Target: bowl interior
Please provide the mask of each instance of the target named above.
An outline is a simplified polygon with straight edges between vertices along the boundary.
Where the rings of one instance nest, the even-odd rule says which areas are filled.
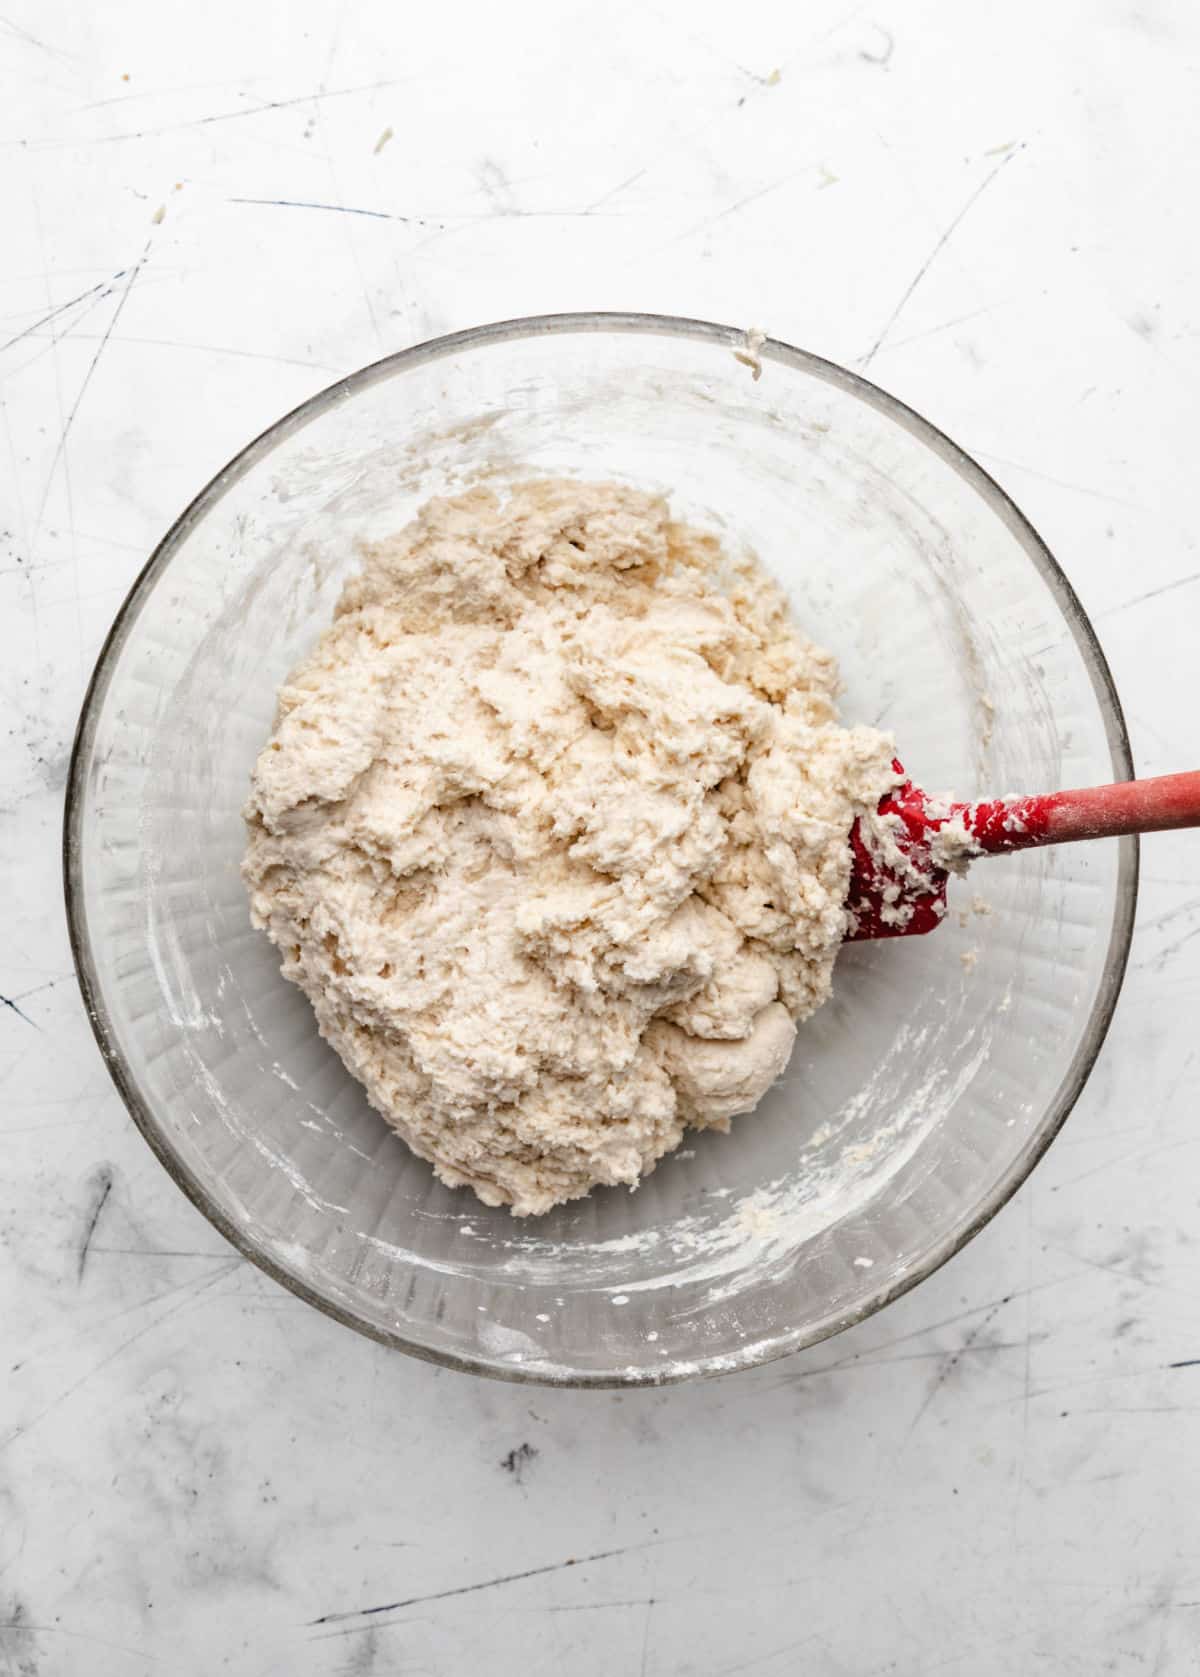
[[[222,472],[169,534],[130,597],[101,660],[77,741],[68,829],[68,886],[77,953],[103,1045],[135,1116],[172,1172],[232,1239],[301,1293],[363,1329],[422,1353],[512,1377],[585,1382],[656,1380],[736,1366],[809,1342],[860,1316],[942,1260],[1011,1191],[1071,1106],[1099,1045],[1118,987],[1132,919],[1136,845],[1092,844],[986,862],[953,891],[950,921],[932,938],[848,948],[839,959],[834,1000],[802,1028],[787,1076],[728,1136],[698,1135],[636,1191],[604,1190],[542,1219],[521,1221],[440,1186],[385,1126],[317,1033],[306,999],[279,976],[274,949],[250,927],[240,875],[243,801],[282,678],[321,633],[362,539],[397,530],[429,496],[533,473],[616,479],[668,492],[675,512],[755,551],[789,591],[800,627],[839,656],[846,718],[892,729],[907,769],[931,791],[1035,791],[1125,777],[1131,770],[1119,711],[1090,630],[1037,537],[984,475],[920,419],[851,375],[781,345],[768,345],[760,381],[734,357],[738,334],[692,323],[594,315],[512,324],[437,342],[367,369],[287,418]]]

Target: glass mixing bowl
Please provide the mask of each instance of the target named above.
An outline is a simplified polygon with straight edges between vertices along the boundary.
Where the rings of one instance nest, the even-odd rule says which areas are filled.
[[[669,492],[675,513],[753,549],[788,590],[801,626],[840,658],[846,717],[889,728],[918,783],[971,796],[1128,779],[1132,763],[1118,701],[1096,639],[1067,581],[1024,517],[980,467],[918,415],[854,374],[777,341],[764,344],[760,380],[741,359],[743,333],[683,319],[592,313],[503,323],[440,339],[376,363],[312,399],[251,444],[205,488],[160,544],[119,613],[86,696],[70,774],[65,849],[67,899],[77,965],[102,1052],[138,1126],[175,1180],[233,1244],[283,1284],[346,1324],[417,1355],[506,1378],[584,1385],[660,1382],[737,1368],[808,1345],[883,1306],[948,1258],[1007,1200],[1058,1130],[1090,1071],[1115,1004],[1129,943],[1136,891],[1136,842],[1086,844],[983,862],[956,892],[949,921],[929,938],[846,948],[837,964],[835,998],[801,1029],[787,1075],[728,1135],[697,1134],[634,1192],[608,1188],[540,1219],[520,1221],[440,1185],[385,1125],[317,1032],[307,1000],[280,976],[275,949],[251,927],[239,870],[249,772],[271,724],[277,687],[325,626],[361,540],[394,532],[431,496],[533,473],[619,480]],[[991,913],[968,912],[979,891]]]

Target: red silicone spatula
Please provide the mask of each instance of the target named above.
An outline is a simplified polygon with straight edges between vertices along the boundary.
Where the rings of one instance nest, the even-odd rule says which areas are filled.
[[[948,874],[976,857],[1071,841],[1200,826],[1200,771],[1015,799],[962,803],[933,799],[906,779],[880,801],[877,821],[866,832],[857,820],[850,833],[853,861],[847,908],[850,918],[846,942],[925,934],[945,917]],[[898,761],[893,763],[897,774],[905,773]]]

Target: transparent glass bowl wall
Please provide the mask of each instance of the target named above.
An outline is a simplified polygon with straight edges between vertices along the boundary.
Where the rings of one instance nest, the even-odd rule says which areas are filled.
[[[801,626],[840,657],[846,717],[893,729],[905,765],[924,786],[971,794],[1095,783],[1131,773],[1120,712],[1094,639],[1068,587],[1027,523],[983,473],[925,422],[853,375],[780,344],[767,345],[761,381],[735,359],[739,333],[698,323],[612,314],[516,322],[440,340],[367,368],[290,415],[230,464],[178,521],[134,589],[103,653],[83,715],[68,795],[67,880],[73,938],[99,1041],[136,1120],[171,1173],[225,1234],[279,1279],[349,1324],[422,1355],[513,1378],[596,1384],[661,1380],[741,1366],[814,1341],[883,1304],[955,1250],[1013,1190],[1061,1123],[1090,1068],[1115,1001],[1128,944],[1136,882],[1136,844],[1092,844],[994,861],[977,868],[953,906],[982,893],[992,912],[922,940],[848,948],[839,959],[835,999],[802,1029],[786,1078],[729,1136],[697,1135],[634,1193],[608,1189],[542,1219],[519,1221],[441,1186],[387,1129],[317,1033],[305,998],[280,978],[273,948],[250,927],[240,878],[241,806],[282,678],[320,634],[362,539],[394,532],[430,496],[531,473],[618,479],[669,493],[675,512],[754,550],[788,590]]]

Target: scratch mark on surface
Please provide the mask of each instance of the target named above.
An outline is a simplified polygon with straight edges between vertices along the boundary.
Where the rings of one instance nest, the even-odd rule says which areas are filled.
[[[749,1660],[733,1666],[722,1667],[715,1677],[738,1677],[744,1673],[820,1639],[820,1632],[814,1631],[798,1639],[771,1649]]]
[[[1108,1274],[1127,1284],[1144,1289],[1189,1298],[1194,1297],[1185,1287],[1177,1287],[1139,1275],[1115,1262],[1091,1258],[1071,1249],[1049,1243],[1046,1248],[1072,1260],[1084,1267]],[[1059,1386],[1042,1388],[1036,1395],[1042,1395],[1060,1389],[1064,1389],[1080,1382],[1062,1382]]]
[[[539,220],[552,221],[589,219],[590,212],[586,210],[544,210],[514,209],[502,212],[493,209],[481,214],[451,214],[439,223],[431,223],[437,229],[428,233],[406,249],[406,258],[418,255],[433,245],[443,242],[481,224],[493,224],[514,220]],[[610,218],[620,220],[620,211]]]
[[[998,1307],[1025,1296],[1024,1290],[1016,1290],[997,1300],[990,1300],[929,1323],[865,1349],[813,1368],[799,1368],[793,1373],[785,1373],[777,1383],[785,1385],[797,1381],[839,1373],[865,1366],[876,1366],[895,1359],[886,1358],[883,1353],[982,1314],[994,1313]],[[1059,1277],[1039,1283],[1032,1290],[1038,1293],[1066,1285],[1070,1277]],[[945,1351],[936,1349],[930,1353],[919,1353],[920,1357],[945,1355]],[[965,1341],[960,1356],[970,1342]],[[1003,1349],[1011,1349],[1012,1345],[1006,1344]]]
[[[88,1330],[100,1334],[108,1331],[131,1316],[146,1312],[197,1288],[197,1279],[194,1275],[172,1284],[102,1316],[92,1316],[88,1322]],[[38,1345],[38,1356],[55,1359],[64,1350],[77,1350],[80,1342],[79,1324],[75,1323],[70,1330],[58,1338]],[[40,1419],[40,1414],[34,1421],[18,1427],[3,1441],[5,1445],[14,1441],[17,1435]],[[11,1372],[15,1373],[33,1359],[28,1358],[12,1366]],[[164,1311],[157,1320],[163,1320],[168,1313]]]
[[[580,213],[586,216],[643,179],[654,167],[665,163],[683,148],[688,147],[697,136],[712,131],[712,116],[706,116],[701,122],[676,132],[655,157],[603,193]],[[754,84],[747,93],[737,99],[735,109],[741,110],[747,103],[766,96],[770,89],[780,84],[794,64],[802,60],[810,45],[809,41],[766,76],[759,75],[731,59],[708,41],[688,31],[688,35],[697,45],[721,59]],[[866,8],[867,0],[862,0],[822,32],[817,39],[827,40],[858,17]],[[676,17],[650,8],[671,31],[679,27]],[[819,184],[828,185],[833,181],[826,179]]]
[[[350,225],[343,223],[346,245],[353,266],[357,276],[364,306],[378,349],[383,352],[384,340],[371,291],[359,252],[358,245]],[[340,204],[344,202],[345,196],[326,130],[321,101],[315,98],[309,125],[320,128],[322,154],[334,199]],[[340,5],[335,12],[334,23],[319,91],[323,96],[333,71],[340,44],[343,16]]]
[[[728,51],[716,44],[706,36],[688,28],[683,23],[682,32],[687,41],[716,60],[723,66],[758,88],[778,86],[782,76],[782,69],[776,68],[765,75],[751,69]],[[681,28],[681,22],[670,9],[666,10],[648,4],[645,9],[669,31],[674,32]]]
[[[98,1255],[134,1256],[154,1259],[173,1258],[180,1258],[213,1261],[227,1257],[229,1255],[218,1251],[199,1251],[183,1249],[165,1249],[146,1247],[116,1247],[105,1245],[99,1245],[93,1242],[89,1252]],[[248,1259],[238,1259],[242,1263],[249,1263]]]
[[[69,340],[79,342],[98,341],[99,334],[90,334],[80,330],[81,325],[112,296],[112,288],[107,288],[81,307],[60,331],[54,321],[50,322],[46,332],[38,331],[26,338],[26,347],[34,349],[34,353],[12,368],[11,376],[25,373],[48,355],[53,355],[55,364],[55,395],[59,411],[60,424],[65,411],[61,401],[61,370],[57,354],[57,346]]]
[[[14,438],[8,412],[8,406],[0,389],[0,416],[3,420],[6,448],[9,460],[13,498],[13,508],[20,531],[20,539],[24,548],[28,548],[29,526],[21,484]]]
[[[11,1010],[20,1018],[35,1029],[40,1029],[36,1022],[20,1008],[16,1000],[0,994],[0,1003]]]
[[[301,208],[360,216],[422,226],[431,225],[428,221],[422,218],[345,205],[308,201],[239,197],[231,197],[226,201],[231,203],[269,207]]]
[[[95,1645],[128,1654],[152,1664],[160,1663],[155,1657],[124,1644],[116,1643],[88,1633],[68,1629],[60,1625],[51,1625],[27,1623],[23,1620],[0,1621],[0,1630],[37,1635],[58,1635],[87,1642]]]
[[[41,328],[80,302],[90,297],[110,294],[113,284],[124,276],[125,270],[121,270],[110,279],[99,282],[66,302],[59,305],[2,344],[0,344],[0,354],[16,344],[33,335]]]
[[[999,175],[1019,152],[1013,151],[1002,158],[989,172],[969,196],[944,230],[904,291],[865,356],[861,358],[860,364],[865,372],[883,345],[895,323],[930,269],[971,210]]]
[[[1200,1358],[1194,1358],[1169,1363],[1167,1366],[1170,1369],[1177,1369],[1198,1366],[1200,1366]]]
[[[28,1435],[49,1415],[134,1344],[147,1335],[156,1331],[169,1319],[194,1304],[199,1296],[238,1267],[240,1259],[223,1261],[214,1273],[196,1283],[190,1282],[180,1289],[168,1289],[169,1293],[186,1290],[186,1296],[122,1341],[108,1354],[60,1392],[28,1421],[18,1425],[0,1441],[0,1452]]]
[[[1134,970],[1145,970],[1160,971],[1166,966],[1167,962],[1196,937],[1200,935],[1200,925],[1184,933],[1181,937],[1150,956],[1140,958],[1133,962]]]
[[[898,339],[892,337],[886,347],[887,352],[891,353],[915,343],[940,334],[955,327],[986,316],[1019,302],[1021,298],[1010,298],[954,317],[935,326],[910,334]]]
[[[21,1001],[55,987],[70,978],[74,978],[74,973],[60,975],[23,991],[17,993],[13,1000]]]
[[[1145,1405],[1141,1404],[1115,1405],[1104,1403],[1093,1407],[1077,1407],[1068,1413],[1077,1416],[1103,1416],[1116,1415],[1195,1414],[1197,1410],[1195,1405],[1171,1404]]]
[[[979,1337],[1002,1309],[1014,1300],[1011,1293],[1002,1298],[990,1308],[978,1323],[968,1332],[959,1348],[947,1358],[919,1406],[904,1435],[896,1452],[897,1457],[902,1454],[931,1405],[966,1353],[970,1351]]]
[[[136,92],[126,85],[119,94],[104,99],[87,102],[74,108],[69,114],[73,116],[89,111],[117,105],[127,105],[162,98],[165,92],[176,98],[189,94],[218,90],[222,92],[242,91],[240,82],[253,83],[261,78],[249,77],[186,84],[166,89],[154,87]]]
[[[1148,1150],[1144,1145],[1105,1159],[1082,1172],[1052,1186],[1051,1192],[1059,1193],[1076,1188],[1081,1183],[1106,1172],[1117,1170],[1134,1161],[1145,1160],[1162,1151],[1192,1145],[1195,1138],[1189,1136]],[[1090,1262],[1078,1254],[1071,1254],[1067,1248],[1056,1247],[1066,1255],[1074,1255],[1082,1262]],[[1149,963],[1135,963],[1136,966]]]
[[[650,1628],[655,1605],[655,1599],[652,1595],[647,1601],[644,1621],[639,1672],[639,1677],[646,1677],[648,1661]]]
[[[548,1613],[568,1613],[644,1607],[657,1600],[651,1597],[643,1597],[591,1602],[561,1604],[551,1604],[542,1610]]]
[[[59,333],[56,321],[52,320],[49,326],[53,367],[54,397],[59,422],[65,506],[71,564],[69,574],[74,607],[77,648],[81,676],[84,672],[84,656],[74,495],[69,458],[65,450],[64,403],[61,360],[58,351]],[[41,258],[46,302],[51,303],[50,268],[40,206],[35,196],[34,219]],[[42,517],[53,480],[57,453],[47,477],[43,498],[30,539],[29,558],[31,567],[36,558]],[[31,585],[31,602],[34,611],[35,639],[40,653],[40,641],[37,617],[36,585]],[[94,301],[85,307],[85,315],[95,307]]]
[[[583,214],[589,215],[608,201],[624,192],[628,188],[644,178],[649,171],[649,165],[645,165],[605,192],[601,196],[585,207]]]
[[[152,240],[148,239],[141,256],[130,271],[113,313],[89,366],[71,409],[63,426],[47,477],[46,483],[34,530],[35,542],[42,522],[56,470],[63,457],[66,444],[79,409],[101,359],[127,303],[132,290],[149,254]]]
[[[394,136],[394,129],[389,125],[384,128],[379,137],[373,149],[373,155],[379,155]]]
[[[333,90],[321,89],[315,92],[279,100],[267,101],[237,110],[220,112],[197,118],[150,128],[142,128],[109,135],[58,137],[37,143],[27,149],[70,149],[74,147],[116,143],[131,139],[149,138],[214,124],[250,118],[267,113],[335,98],[346,97],[400,85],[400,81],[392,79]],[[7,146],[23,144],[19,140],[0,142]]]
[[[1151,599],[1157,598],[1200,581],[1200,572],[1195,572],[1184,577],[1151,589],[1104,611],[1101,615],[1105,616],[1122,612]]]
[[[1154,1602],[1152,1611],[1157,1612],[1159,1632],[1156,1654],[1150,1677],[1161,1677],[1166,1669],[1166,1661],[1168,1650],[1167,1642],[1171,1618],[1173,1586],[1167,1583],[1158,1599]]]
[[[1138,503],[1098,490],[1086,485],[1082,485],[1047,474],[1027,465],[976,447],[973,451],[977,458],[1020,471],[1036,479],[1089,497],[1139,511],[1145,510]]]
[[[772,182],[752,193],[746,195],[724,210],[703,225],[710,225],[737,213],[749,205],[773,193],[797,178],[806,171],[802,170],[791,173]]]
[[[894,37],[890,31],[880,24],[872,24],[871,27],[875,30],[881,41],[881,50],[877,53],[869,51],[864,48],[859,49],[858,55],[861,60],[880,67],[887,66],[893,54],[895,46]]]
[[[92,1240],[101,1215],[112,1190],[114,1180],[111,1166],[104,1164],[96,1171],[94,1179],[95,1197],[86,1222],[79,1248],[77,1264],[77,1282],[82,1283]]]
[[[598,1552],[536,1567],[512,1574],[502,1575],[470,1584],[381,1604],[360,1610],[328,1613],[308,1622],[311,1627],[338,1624],[350,1619],[363,1619],[398,1611],[429,1602],[440,1601],[495,1588],[575,1567],[596,1563],[655,1546],[653,1541]],[[334,1635],[351,1634],[361,1626],[350,1626]]]
[[[0,26],[6,30],[15,38],[21,40],[52,57],[56,57],[70,63],[72,55],[63,50],[52,46],[36,37],[7,18],[0,16]]]
[[[344,367],[309,359],[258,351],[252,351],[232,346],[190,342],[173,338],[168,340],[127,334],[122,334],[117,342],[121,345],[145,346],[180,351],[228,356],[339,374],[345,371]],[[94,536],[85,531],[78,531],[83,539],[135,552],[144,551],[135,544],[115,542],[108,538]],[[71,332],[76,342],[98,341],[100,335],[81,332]]]
[[[40,1124],[0,1128],[0,1136],[5,1136],[40,1133],[72,1127],[78,1127],[91,1121],[87,1118],[72,1119]]]
[[[746,195],[714,215],[705,218],[674,237],[669,243],[677,244],[740,212],[747,207],[785,187],[809,171],[807,166],[803,169],[791,172]]]
[[[873,1356],[864,1352],[841,1363],[810,1372],[814,1374],[834,1372],[856,1372],[880,1368],[888,1368],[906,1363],[930,1362],[943,1360],[947,1354],[944,1348],[933,1348],[928,1350],[906,1352],[890,1356]],[[962,1356],[988,1357],[1025,1348],[1025,1338],[992,1341],[984,1345],[964,1344],[958,1354]]]

